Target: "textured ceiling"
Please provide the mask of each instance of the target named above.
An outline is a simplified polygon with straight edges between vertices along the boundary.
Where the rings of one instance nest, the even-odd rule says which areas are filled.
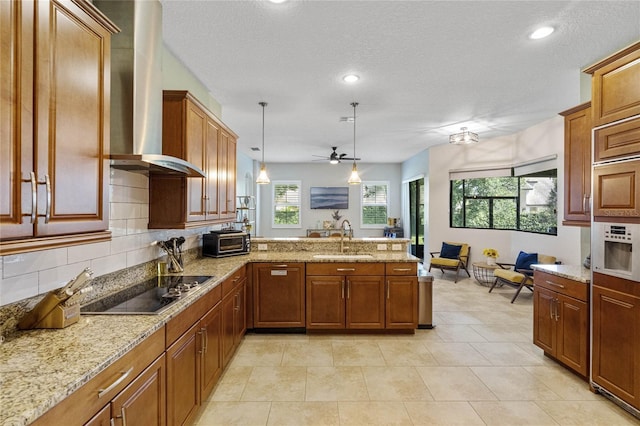
[[[263,1],[185,1],[163,0],[163,37],[168,48],[196,75],[222,106],[222,120],[239,135],[238,150],[259,161],[261,153],[249,149],[262,144],[262,110],[258,103],[265,100],[265,161],[270,162],[310,162],[314,155],[330,155],[331,146],[338,146],[338,152],[353,155],[353,125],[339,120],[354,113],[350,103],[357,100],[356,154],[365,162],[401,162],[430,146],[448,142],[448,135],[465,125],[485,139],[513,133],[550,118],[580,102],[580,70],[640,39],[640,1],[290,1],[279,5]],[[557,30],[548,38],[536,41],[528,39],[528,34],[539,25],[553,25]],[[357,84],[344,84],[342,76],[352,72],[362,76]]]

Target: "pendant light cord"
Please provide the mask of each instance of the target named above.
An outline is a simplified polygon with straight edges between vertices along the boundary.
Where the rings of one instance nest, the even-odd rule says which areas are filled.
[[[267,102],[258,102],[260,103],[258,104],[262,106],[262,165],[264,165],[264,147],[265,141],[264,143],[265,127],[265,106],[268,106]]]
[[[355,149],[356,143],[356,108],[358,105],[357,101],[350,104],[352,105],[354,110],[353,119],[353,124],[354,122],[353,129],[353,157],[354,165],[356,162],[356,147]]]

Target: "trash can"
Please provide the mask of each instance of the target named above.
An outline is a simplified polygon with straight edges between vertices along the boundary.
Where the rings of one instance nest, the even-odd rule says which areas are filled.
[[[418,319],[418,329],[430,329],[434,328],[432,317],[432,296],[433,276],[431,275],[422,274],[418,276],[418,306],[419,310]]]

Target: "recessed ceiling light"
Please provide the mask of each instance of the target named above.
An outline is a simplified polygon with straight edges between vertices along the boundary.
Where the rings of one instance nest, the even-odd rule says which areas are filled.
[[[353,74],[348,74],[350,75],[345,75],[342,80],[348,83],[353,83],[359,80],[361,78],[357,75]]]
[[[272,3],[278,4],[286,2],[288,0],[268,0]]]
[[[548,36],[555,31],[553,27],[542,27],[537,29],[528,37],[531,39],[540,39],[544,38]]]

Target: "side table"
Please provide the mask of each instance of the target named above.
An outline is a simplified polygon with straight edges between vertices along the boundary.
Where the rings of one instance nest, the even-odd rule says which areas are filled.
[[[490,265],[485,262],[474,262],[472,264],[473,272],[474,276],[478,283],[484,286],[491,286],[494,280],[494,270],[501,267],[498,265]]]

